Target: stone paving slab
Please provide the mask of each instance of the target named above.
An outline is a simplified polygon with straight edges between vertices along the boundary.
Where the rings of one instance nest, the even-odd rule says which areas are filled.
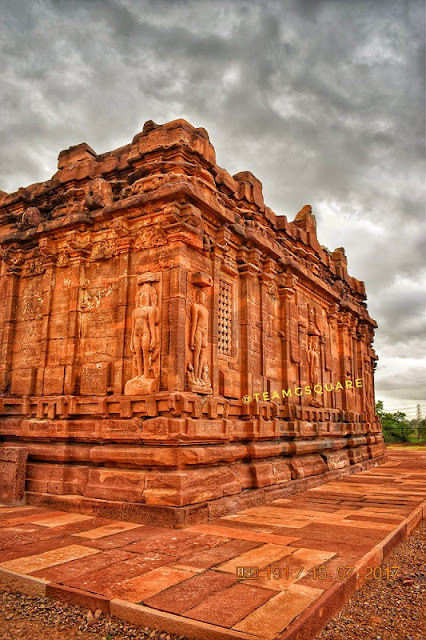
[[[411,532],[426,514],[426,451],[391,450],[384,465],[306,491],[206,523],[179,530],[93,517],[30,506],[0,507],[0,585],[31,594],[44,595],[91,608],[99,608],[126,621],[201,640],[234,638],[257,640],[310,640],[335,615],[399,541]]]

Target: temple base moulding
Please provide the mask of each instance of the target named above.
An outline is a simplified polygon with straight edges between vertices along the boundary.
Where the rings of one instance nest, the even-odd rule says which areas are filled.
[[[362,471],[382,465],[387,459],[386,454],[344,468],[331,470],[319,475],[294,480],[274,486],[270,486],[260,489],[248,489],[239,494],[179,507],[93,499],[72,495],[55,495],[26,491],[26,504],[34,506],[52,508],[94,516],[145,524],[178,528],[184,528],[192,525],[205,523],[211,520],[235,513],[242,510],[264,504],[276,499],[286,497]]]

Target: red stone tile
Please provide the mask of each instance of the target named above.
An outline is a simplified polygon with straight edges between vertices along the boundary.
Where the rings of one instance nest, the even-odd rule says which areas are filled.
[[[120,521],[113,521],[111,522],[106,522],[104,525],[84,530],[73,534],[77,537],[88,540],[93,540],[107,537],[142,527],[141,525]]]
[[[200,604],[184,612],[185,616],[205,622],[229,628],[244,618],[257,608],[265,603],[272,597],[276,595],[276,591],[245,584],[236,584],[227,589],[216,594],[208,597]]]
[[[25,547],[49,540],[57,539],[61,537],[69,535],[69,534],[79,532],[85,525],[84,523],[97,523],[99,519],[90,519],[83,522],[72,523],[58,527],[53,527],[49,528],[38,525],[28,525],[34,527],[34,531],[18,537],[11,543],[10,540],[3,541],[3,533],[0,533],[0,549],[13,548],[19,551],[19,546],[23,546],[23,552],[26,553]],[[74,539],[79,543],[81,542],[78,538]]]
[[[361,537],[365,540],[380,541],[383,537],[383,530],[379,530],[372,528],[367,528],[357,529],[356,525],[352,526],[333,524],[325,524],[317,522],[313,522],[303,528],[303,537],[315,539],[337,540],[338,541],[345,539],[349,544],[353,539],[356,541]]]
[[[298,584],[314,588],[326,589],[338,580],[337,575],[342,576],[340,577],[348,576],[351,570],[359,560],[361,556],[347,555],[340,555],[340,554],[323,563],[320,567],[324,567],[325,573],[313,572],[309,566],[309,572],[299,579],[296,584]],[[326,577],[322,579],[325,575]]]
[[[258,522],[250,522],[244,521],[240,519],[234,518],[222,518],[213,520],[211,523],[206,523],[198,526],[215,526],[226,527],[234,529],[244,530],[267,534],[275,534],[278,527],[273,524],[261,524]]]
[[[25,542],[27,540],[28,542],[28,537],[42,529],[42,528],[37,525],[27,524],[22,524],[9,527],[6,527],[1,530],[0,537],[0,549],[4,549],[9,548],[14,545],[18,545]]]
[[[134,558],[132,554],[123,551],[119,549],[112,549],[114,550],[102,551],[91,556],[81,559],[71,561],[48,568],[36,571],[30,574],[36,577],[42,577],[53,582],[66,583],[78,576],[91,573],[100,569],[103,569],[115,564]]]
[[[50,529],[52,536],[68,534],[75,534],[93,528],[102,526],[110,521],[108,519],[94,517],[87,520],[66,524],[59,526]]]
[[[259,636],[264,640],[272,640],[277,634],[285,629],[293,619],[297,616],[321,595],[322,591],[321,589],[305,587],[297,584],[293,584],[283,591],[278,593],[274,592],[275,596],[243,619],[235,624],[234,629]]]
[[[66,513],[62,511],[52,511],[44,509],[34,509],[29,515],[23,516],[19,516],[11,518],[5,518],[2,523],[9,523],[7,524],[3,524],[3,526],[9,526],[17,524],[30,523],[35,520],[39,520],[56,516],[64,515]]]
[[[164,554],[152,552],[147,558],[135,555],[132,559],[123,561],[93,572],[64,580],[64,583],[83,589],[87,591],[109,595],[111,591],[112,586],[131,578],[145,574],[156,568],[166,565],[170,562],[170,558]]]
[[[20,573],[29,574],[38,570],[71,561],[75,559],[80,559],[99,552],[96,550],[87,548],[77,544],[67,545],[68,546],[53,549],[36,554],[33,554],[7,561],[1,561],[0,567],[13,572]]]
[[[32,521],[34,524],[38,524],[42,526],[56,528],[72,524],[84,522],[90,520],[90,516],[79,513],[63,513],[63,514],[54,516],[52,515],[48,517],[44,515],[40,517],[40,518],[36,516]]]
[[[315,540],[307,538],[302,538],[294,542],[290,543],[289,547],[313,549],[334,552],[341,554],[347,553],[348,549],[350,549],[351,553],[361,556],[371,550],[375,543],[362,542],[362,537],[355,542],[349,542],[343,538],[341,541],[332,540],[332,541],[323,540],[319,539]]]
[[[11,510],[7,512],[0,512],[0,529],[4,526],[8,526],[8,520],[13,524],[21,524],[18,521],[24,518],[23,522],[27,522],[26,518],[29,518],[46,513],[46,509],[42,508],[30,507],[26,507],[23,509],[20,507],[15,510]]]
[[[230,575],[209,570],[192,577],[166,589],[155,595],[146,599],[143,603],[151,607],[177,614],[181,614],[199,604],[207,597],[223,590],[231,586],[236,583],[236,578]]]
[[[173,566],[188,566],[193,568],[206,569],[224,562],[245,552],[259,547],[261,543],[242,540],[232,540],[215,547],[199,551],[189,555],[181,557]]]
[[[394,521],[395,526],[404,519],[402,517],[395,517],[391,518],[390,516],[383,517],[371,515],[372,516],[357,514],[353,514],[355,515],[347,516],[346,520],[354,521],[373,522],[388,524]]]
[[[165,553],[176,560],[180,558],[188,555],[194,552],[201,551],[222,544],[229,540],[226,538],[206,534],[197,535],[193,535],[192,532],[190,537],[173,540],[174,536],[164,535],[134,543],[123,548],[128,551],[145,554],[154,551],[161,551]]]
[[[231,527],[224,527],[220,525],[216,525],[215,521],[210,524],[197,525],[192,527],[190,531],[202,533],[211,533],[212,535],[223,536],[234,539],[248,540],[255,542],[277,544],[286,545],[298,538],[296,536],[278,535],[267,534]]]
[[[111,597],[126,600],[133,603],[140,602],[166,589],[172,585],[186,581],[195,574],[189,570],[184,570],[172,567],[166,567],[162,566],[143,575],[134,577],[112,585],[104,592]]]
[[[11,560],[22,557],[26,557],[30,555],[34,555],[62,547],[76,544],[76,539],[71,536],[64,536],[66,537],[43,540],[33,543],[24,544],[2,551],[1,556],[1,562],[5,562]]]
[[[218,566],[218,570],[228,572],[235,575],[238,567],[248,566],[262,569],[276,563],[281,563],[286,557],[294,552],[294,548],[289,546],[277,545],[267,543],[249,551],[244,553]]]
[[[156,531],[153,532],[151,527],[141,525],[139,528],[127,531],[102,538],[86,540],[86,541],[81,540],[82,544],[95,548],[102,549],[111,549],[125,546],[136,541],[148,539],[152,537],[156,538]]]

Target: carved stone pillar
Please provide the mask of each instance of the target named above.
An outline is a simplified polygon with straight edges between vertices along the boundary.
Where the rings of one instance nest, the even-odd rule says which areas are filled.
[[[168,383],[168,389],[175,391],[184,391],[186,383],[186,339],[185,332],[181,328],[186,326],[187,318],[186,312],[187,298],[187,271],[180,265],[169,269],[169,307],[168,311],[169,333],[168,364],[169,362]]]
[[[284,277],[278,290],[280,302],[280,334],[282,349],[282,388],[286,390],[294,384],[293,376],[291,374],[292,365],[300,363],[300,354],[298,341],[299,337],[296,308],[296,301],[295,278]]]
[[[348,394],[344,388],[347,377],[347,372],[350,371],[350,361],[349,356],[350,352],[349,333],[349,327],[348,312],[340,312],[338,319],[339,354],[340,366],[340,378],[338,382],[344,387],[337,393],[338,407],[345,410],[349,408],[348,398]]]
[[[133,239],[127,236],[122,236],[117,241],[117,250],[119,257],[119,279],[118,290],[117,313],[117,324],[116,359],[114,363],[113,382],[114,392],[121,395],[124,391],[124,373],[126,350],[126,323],[128,304],[128,297],[130,274],[130,255]]]
[[[213,311],[210,316],[211,336],[211,342],[212,346],[211,355],[211,362],[212,364],[209,376],[214,395],[219,395],[220,392],[219,385],[218,340],[219,326],[218,326],[220,307],[220,298],[221,294],[220,289],[221,285],[220,276],[220,270],[223,258],[223,251],[216,246],[211,253],[212,260],[213,274],[212,301],[212,307]]]
[[[48,362],[48,353],[49,331],[55,284],[55,265],[53,256],[47,256],[45,263],[45,272],[43,276],[42,293],[43,300],[42,313],[42,318],[40,342],[40,349],[43,363],[43,367],[39,369],[37,376],[35,394],[40,397],[43,393],[44,381],[44,373],[46,370]]]
[[[3,268],[2,285],[3,295],[2,299],[3,329],[1,344],[0,359],[0,392],[4,393],[10,388],[10,381],[12,361],[12,352],[14,329],[14,324],[16,320],[16,308],[20,269],[23,261],[23,257],[21,252],[12,248],[4,249],[2,258],[4,263]]]
[[[253,345],[254,341],[253,330],[258,318],[255,300],[255,290],[257,286],[259,270],[261,269],[251,262],[247,262],[239,265],[239,269],[241,293],[240,297],[241,303],[240,326],[241,347],[240,351],[241,381],[241,389],[242,395],[250,395],[257,390],[253,388],[253,374],[255,370],[254,364]]]
[[[78,238],[77,234],[73,234],[69,239],[70,247],[69,260],[70,264],[69,269],[69,278],[70,282],[69,297],[67,339],[67,364],[65,368],[64,394],[68,395],[73,395],[78,391],[79,379],[79,351],[81,320],[80,293],[84,281],[85,259],[89,254],[88,242],[85,243]]]
[[[328,394],[330,399],[329,404],[330,408],[337,408],[338,406],[336,398],[336,392],[334,389],[336,381],[335,379],[336,371],[340,372],[340,365],[337,364],[337,357],[336,348],[338,349],[339,344],[337,320],[338,308],[337,304],[333,303],[327,316],[329,327],[329,339],[325,349],[326,359],[326,369],[331,372],[331,379],[330,381],[333,385],[333,390]]]

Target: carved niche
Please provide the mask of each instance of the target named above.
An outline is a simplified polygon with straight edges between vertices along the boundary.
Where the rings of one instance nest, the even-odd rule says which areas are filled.
[[[142,395],[157,392],[159,387],[160,343],[160,310],[158,300],[157,282],[160,276],[148,273],[138,277],[138,285],[141,285],[136,294],[135,308],[132,314],[132,329],[130,346],[133,356],[133,367],[134,377],[126,383],[124,391],[125,395]]]

